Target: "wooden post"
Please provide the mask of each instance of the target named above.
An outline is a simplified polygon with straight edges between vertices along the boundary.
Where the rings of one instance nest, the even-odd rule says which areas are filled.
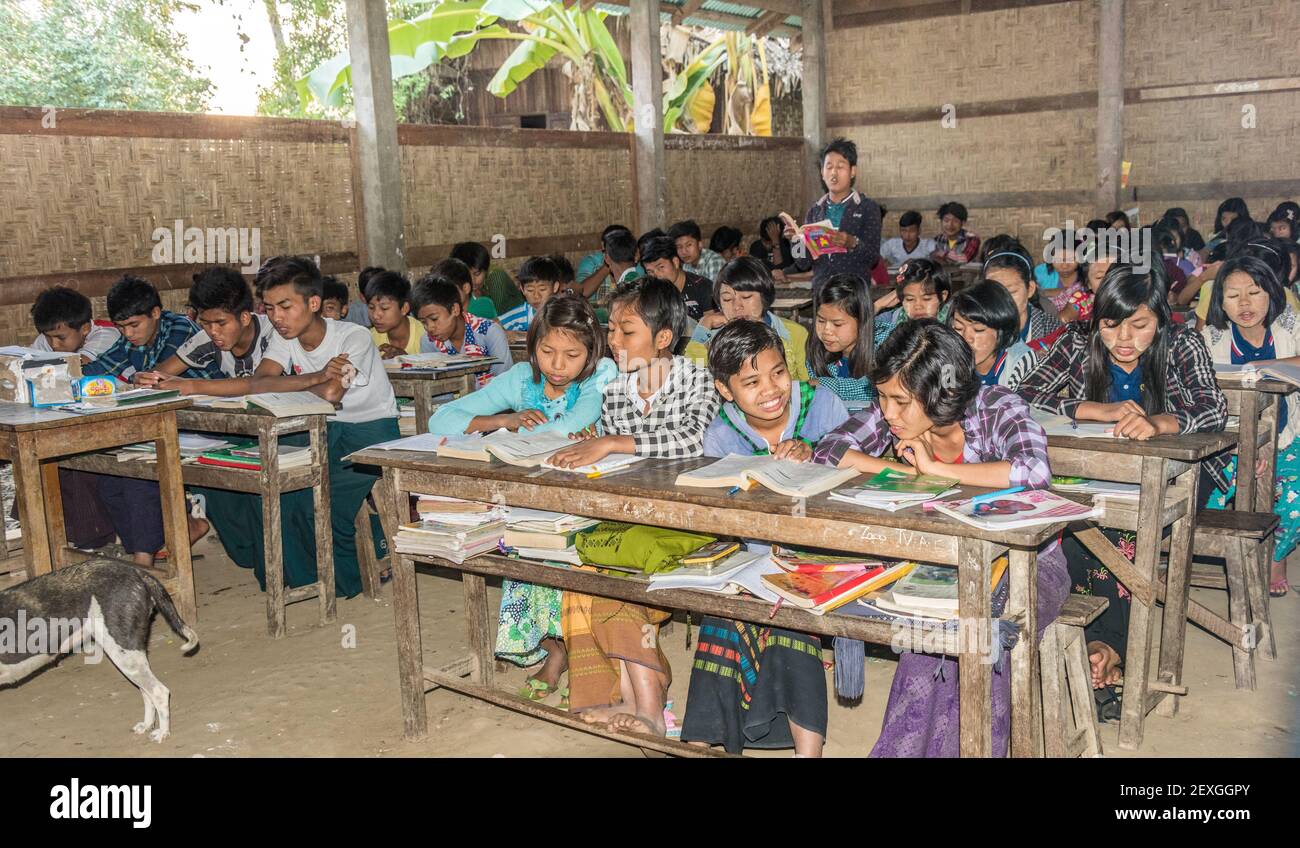
[[[358,211],[364,230],[358,252],[371,264],[401,271],[406,269],[400,166],[385,4],[379,0],[346,0],[346,7],[356,121],[354,162],[360,183],[361,207]]]
[[[642,229],[665,225],[667,185],[665,161],[662,95],[662,69],[660,31],[660,0],[645,0],[629,6],[631,30],[632,76],[634,101],[635,147],[634,159],[637,226]]]
[[[825,8],[821,0],[802,0],[803,4],[801,17],[803,42],[802,71],[803,134],[805,139],[806,159],[804,187],[804,207],[810,206],[823,192],[818,157],[826,138],[826,113]]]
[[[1122,160],[1123,156],[1124,57],[1124,0],[1100,0],[1100,23],[1098,47],[1098,104],[1096,132],[1097,175],[1095,212],[1102,214],[1120,206]]]

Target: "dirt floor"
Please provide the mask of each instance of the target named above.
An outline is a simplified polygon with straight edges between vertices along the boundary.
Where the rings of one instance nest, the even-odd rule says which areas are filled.
[[[172,736],[159,745],[130,733],[143,714],[140,694],[108,663],[89,665],[72,656],[16,687],[0,687],[0,756],[162,756],[181,757],[282,756],[643,756],[636,748],[528,718],[442,689],[428,694],[429,737],[414,743],[402,739],[391,604],[360,598],[339,601],[337,623],[317,627],[314,600],[290,608],[288,638],[273,640],[266,635],[264,598],[251,574],[233,565],[212,536],[195,547],[201,649],[189,658],[179,655],[180,639],[156,618],[150,656],[154,671],[172,693]],[[1149,717],[1143,749],[1135,754],[1118,750],[1116,724],[1102,728],[1107,756],[1281,756],[1298,754],[1300,602],[1294,593],[1272,604],[1280,659],[1257,661],[1258,690],[1234,691],[1230,649],[1194,626],[1189,626],[1185,681],[1191,691],[1175,718]],[[441,571],[418,575],[427,666],[450,662],[467,652],[460,579]],[[895,662],[885,654],[868,661],[866,699],[853,709],[831,704],[827,756],[865,756],[877,735]],[[677,623],[665,640],[676,678],[670,694],[681,717],[690,665],[683,624]],[[1216,610],[1226,610],[1225,594],[1194,589],[1194,597]],[[525,672],[512,669],[503,683],[517,689]],[[345,647],[345,637],[355,627],[355,647]],[[790,752],[759,752],[757,756],[788,756]]]

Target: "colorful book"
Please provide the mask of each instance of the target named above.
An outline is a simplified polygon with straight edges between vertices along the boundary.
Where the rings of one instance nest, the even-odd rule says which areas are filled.
[[[774,545],[771,554],[773,561],[785,571],[812,574],[835,572],[858,572],[881,565],[881,560],[864,558],[860,556],[851,556],[833,555],[801,551]]]
[[[886,468],[864,482],[849,488],[835,490],[830,497],[834,500],[853,503],[872,508],[887,510],[892,512],[948,496],[957,492],[957,480],[938,476],[913,474]]]
[[[827,254],[845,253],[848,249],[832,244],[829,237],[830,233],[836,232],[837,228],[828,220],[801,225],[796,222],[788,213],[782,212],[779,216],[786,226],[795,230],[797,239],[801,239],[813,260]]]
[[[896,583],[891,591],[873,601],[879,608],[892,612],[941,618],[952,618],[958,615],[958,594],[959,572],[957,567],[925,564],[919,564]],[[994,591],[1002,580],[1009,563],[1008,557],[1004,555],[994,561],[990,574],[990,591]]]
[[[739,543],[734,541],[714,541],[680,558],[679,563],[683,566],[706,566],[711,565],[724,559],[739,549]]]
[[[788,603],[818,615],[832,611],[867,594],[881,589],[897,581],[915,567],[914,563],[902,562],[891,565],[880,564],[873,568],[850,574],[839,573],[805,574],[786,572],[762,575],[763,583]]]
[[[1043,524],[1066,523],[1083,520],[1100,516],[1102,511],[1099,507],[1080,504],[1047,490],[1033,490],[1000,495],[994,498],[976,502],[971,499],[934,503],[935,510],[974,527],[991,531],[1019,529]]]

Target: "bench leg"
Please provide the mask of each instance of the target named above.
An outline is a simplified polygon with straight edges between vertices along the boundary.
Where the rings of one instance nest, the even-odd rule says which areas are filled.
[[[1262,627],[1262,631],[1256,634],[1256,651],[1262,651],[1264,655],[1270,659],[1277,659],[1276,647],[1271,620],[1270,601],[1268,586],[1275,539],[1271,535],[1266,543],[1246,550],[1246,589],[1249,600],[1251,620]]]
[[[1145,457],[1142,462],[1141,489],[1144,496],[1139,504],[1138,540],[1134,568],[1143,591],[1149,593],[1149,603],[1139,600],[1139,586],[1129,586],[1132,596],[1125,664],[1125,685],[1119,734],[1119,747],[1128,750],[1137,750],[1142,743],[1147,706],[1150,665],[1150,648],[1155,636],[1154,598],[1161,539],[1161,520],[1165,498],[1165,487],[1167,478],[1165,461],[1157,457]],[[1167,607],[1164,615],[1169,616],[1171,611]],[[1155,493],[1155,497],[1144,497],[1149,493]]]
[[[1225,567],[1229,599],[1229,618],[1232,623],[1240,627],[1248,627],[1250,620],[1250,603],[1247,594],[1247,571],[1257,571],[1256,560],[1250,548],[1254,546],[1244,540],[1230,539],[1225,547]],[[1248,629],[1243,637],[1235,640],[1232,645],[1233,664],[1236,689],[1254,690],[1255,678],[1252,646],[1245,643],[1253,636]]]
[[[1102,751],[1092,687],[1084,630],[1077,627],[1063,628],[1066,634],[1062,648],[1073,716],[1073,730],[1070,736],[1071,741],[1081,732],[1085,743],[1082,756],[1093,757],[1100,756]]]
[[[1066,756],[1064,745],[1067,733],[1063,703],[1065,692],[1061,679],[1062,663],[1060,651],[1059,625],[1052,623],[1045,629],[1040,643],[1039,652],[1044,748],[1045,756],[1049,758],[1062,758]]]
[[[1183,473],[1173,488],[1187,498],[1188,512],[1171,526],[1170,545],[1162,627],[1158,664],[1158,680],[1166,684],[1178,685],[1182,683],[1189,600],[1193,526],[1196,509],[1199,479],[1199,471],[1194,467]],[[1158,714],[1168,717],[1176,716],[1180,696],[1167,692],[1156,707]]]
[[[370,518],[371,511],[364,500],[355,518],[356,546],[363,596],[373,599],[380,599],[380,567],[375,554],[372,537]]]

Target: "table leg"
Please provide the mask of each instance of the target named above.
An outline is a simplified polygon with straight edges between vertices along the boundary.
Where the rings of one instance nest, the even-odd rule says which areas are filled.
[[[1286,396],[1267,395],[1268,403],[1259,416],[1261,430],[1272,435],[1260,456],[1264,461],[1264,473],[1256,478],[1255,506],[1260,511],[1269,511],[1275,499],[1275,483],[1278,442],[1278,420],[1281,404],[1288,402]]]
[[[1154,634],[1154,596],[1148,604],[1140,601],[1133,587],[1129,587],[1132,594],[1125,666],[1125,685],[1118,745],[1127,750],[1138,750],[1142,741],[1147,699],[1150,647]],[[1147,587],[1155,587],[1163,529],[1162,518],[1167,470],[1165,460],[1157,457],[1146,457],[1142,459],[1135,569]]]
[[[1195,464],[1181,474],[1173,489],[1189,499],[1187,513],[1172,524],[1168,562],[1160,652],[1157,680],[1173,686],[1181,685],[1184,659],[1193,539],[1200,471],[1199,465]],[[1160,715],[1172,717],[1177,713],[1179,695],[1167,692],[1156,709]],[[1248,482],[1245,488],[1254,490]],[[1253,468],[1253,459],[1249,468]]]
[[[310,430],[310,448],[321,471],[321,481],[313,490],[313,503],[317,557],[319,613],[321,625],[336,620],[336,604],[335,571],[328,455],[328,444],[325,421],[321,418]],[[359,552],[363,544],[369,544],[369,535],[355,540]]]
[[[1255,459],[1258,449],[1260,393],[1255,391],[1241,391],[1240,396],[1237,477],[1238,484],[1235,499],[1235,509],[1239,511],[1254,511],[1256,487],[1249,482],[1254,476]],[[1267,502],[1271,505],[1271,497]]]
[[[264,575],[266,585],[268,634],[274,638],[283,638],[286,633],[286,613],[281,520],[280,483],[278,465],[278,438],[270,423],[263,423],[259,431],[260,481],[263,522]]]
[[[494,669],[494,641],[497,619],[490,614],[484,576],[469,572],[462,572],[466,604],[468,638],[474,667],[470,680],[481,685],[488,686],[493,685]]]
[[[1022,635],[1011,652],[1011,707],[1012,729],[1010,753],[1014,757],[1033,757],[1042,755],[1042,708],[1037,674],[1039,658],[1037,640],[1036,603],[1036,589],[1037,551],[1012,549],[1008,551],[1010,589],[1009,606],[1012,611],[1022,616]]]
[[[45,518],[44,506],[42,472],[36,448],[36,435],[31,433],[17,433],[10,447],[15,487],[15,498],[18,504],[27,580],[50,572],[52,563],[49,547],[49,532]]]
[[[62,500],[58,462],[50,461],[41,464],[42,492],[52,570],[58,570],[68,565],[66,528]]]
[[[992,755],[992,667],[988,640],[996,637],[991,620],[991,595],[989,590],[990,546],[983,541],[961,538],[958,543],[959,575],[959,695],[960,749],[962,757],[988,757]]]
[[[415,566],[411,558],[394,551],[391,556],[391,565],[393,572],[393,602],[399,671],[399,678],[405,738],[418,739],[427,735],[428,727],[426,710],[422,643]],[[387,492],[391,493],[391,502],[386,508],[394,515],[403,515],[409,508],[409,494],[403,490],[394,469],[385,468],[383,472]]]
[[[432,413],[432,386],[430,381],[424,380],[415,381],[414,397],[416,412],[416,434],[423,434],[428,432],[428,423]]]
[[[175,577],[179,596],[177,606],[183,620],[193,627],[197,622],[197,604],[194,586],[184,482],[182,477],[175,410],[158,414],[159,432],[155,442],[165,538],[170,557],[170,570]]]

